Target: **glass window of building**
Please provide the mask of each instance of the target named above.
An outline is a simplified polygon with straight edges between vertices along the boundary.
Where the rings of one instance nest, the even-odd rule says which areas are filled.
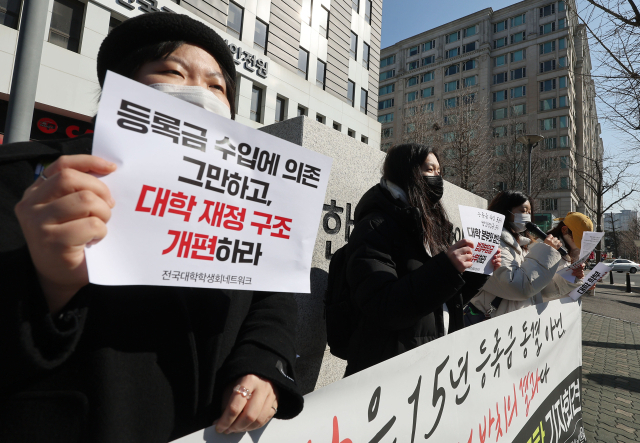
[[[540,8],[539,9],[539,16],[541,17],[545,17],[551,15],[555,13],[555,4],[553,3]]]
[[[369,67],[369,64],[370,46],[366,43],[363,42],[363,49],[362,64],[368,71]]]
[[[276,97],[275,121],[276,122],[281,122],[285,120],[286,101],[284,98],[280,97]]]
[[[242,32],[243,17],[244,9],[233,2],[229,2],[229,7],[227,21],[227,26],[226,31],[233,36],[239,40],[241,40]]]
[[[515,51],[510,54],[510,58],[511,62],[516,62],[524,60],[526,57],[526,51],[524,50],[518,50],[520,51]]]
[[[378,122],[382,123],[386,123],[393,122],[393,119],[394,113],[387,113],[389,114],[385,114],[378,116]]]
[[[410,87],[418,84],[419,82],[419,77],[417,76],[413,76],[415,77],[410,77],[407,81],[407,87]],[[381,92],[383,88],[380,88]]]
[[[507,91],[505,90],[501,91],[498,91],[493,93],[493,102],[500,102],[506,100],[507,100]]]
[[[416,91],[406,94],[406,102],[411,102],[417,100],[418,96],[418,92]]]
[[[564,0],[560,0],[558,3],[558,11],[561,12],[565,11],[565,2]]]
[[[307,116],[308,114],[308,109],[302,106],[298,106],[297,111],[297,116]]]
[[[465,29],[464,30],[464,37],[469,37],[477,34],[478,30],[478,25],[474,25]]]
[[[385,66],[391,65],[395,63],[395,55],[391,55],[381,60],[380,64],[380,68],[387,67]]]
[[[354,130],[350,129],[348,129],[348,136],[355,139],[356,138],[356,134]]]
[[[359,0],[352,0],[352,9],[355,11],[356,15],[359,11]]]
[[[542,81],[540,83],[540,92],[543,92],[552,90],[556,89],[556,79],[548,79],[550,80]]]
[[[562,18],[558,20],[558,29],[561,30],[565,28],[566,26],[566,19],[564,18]]]
[[[341,124],[335,121],[333,123],[333,129],[339,131],[340,133],[341,129]]]
[[[458,63],[450,66],[445,69],[444,74],[446,76],[456,74],[460,71]]]
[[[502,55],[494,58],[494,66],[497,67],[502,66],[506,64],[506,55]]]
[[[391,78],[395,76],[395,69],[393,69],[391,70],[385,71],[380,73],[379,76],[379,80],[382,81]]]
[[[456,132],[452,131],[451,132],[447,132],[443,134],[443,141],[446,143],[450,143],[455,141],[455,133]],[[453,150],[446,150],[448,151],[446,154],[447,158],[455,158],[455,154]]]
[[[320,36],[325,37],[323,38],[328,38],[329,20],[329,11],[324,7],[326,6],[321,6],[318,10],[318,14],[319,32]]]
[[[516,105],[512,106],[512,116],[516,117],[519,116],[526,114],[526,104],[518,104],[520,105]]]
[[[526,94],[526,86],[520,86],[511,89],[511,98],[515,98],[524,97]]]
[[[435,48],[435,40],[431,40],[422,44],[422,51],[424,52]]]
[[[250,111],[250,120],[260,123],[262,121],[261,116],[262,104],[262,100],[263,90],[254,85],[252,88],[251,104]]]
[[[318,113],[316,115],[316,121],[321,123],[324,124],[326,119],[324,116]]]
[[[519,26],[525,23],[526,22],[525,17],[526,19],[526,14],[524,13],[512,18],[511,19],[511,27],[514,27]]]
[[[466,71],[474,69],[477,67],[477,62],[474,58],[473,60],[469,60],[463,63],[462,65],[463,71]]]
[[[476,50],[476,42],[473,42],[463,45],[463,53],[467,53]]]
[[[568,136],[560,136],[559,139],[559,148],[568,148],[569,146],[568,140]]]
[[[495,137],[499,138],[501,137],[505,137],[507,134],[507,127],[505,126],[501,126],[499,127],[495,127],[493,131],[494,138]]]
[[[459,89],[459,82],[460,81],[457,80],[453,81],[445,83],[444,88],[444,92],[451,92],[456,90]]]
[[[323,90],[325,89],[326,73],[326,64],[318,58],[317,60],[316,79],[316,83],[318,87],[322,88]]]
[[[525,32],[524,31],[511,35],[511,44],[515,44],[525,40]]]
[[[563,156],[561,157],[560,158],[560,168],[563,169],[568,169],[570,163],[569,161],[569,157],[567,156]]]
[[[407,70],[409,71],[415,69],[417,69],[420,65],[418,60],[417,60],[407,63]]]
[[[354,107],[355,86],[355,85],[354,81],[348,80],[347,98],[352,107]]]
[[[460,55],[460,49],[459,47],[457,48],[453,48],[449,50],[447,50],[445,54],[445,58],[452,58],[457,56]]]
[[[507,72],[502,72],[504,73],[495,74],[493,77],[493,84],[499,84],[507,81]]]
[[[308,55],[309,55],[308,51],[307,51],[300,47],[299,49],[298,68],[298,75],[306,79],[307,79],[308,71]]]
[[[434,95],[434,87],[429,87],[421,90],[421,97],[424,98],[429,97]]]
[[[566,88],[567,86],[567,77],[565,76],[559,78],[559,88]]]
[[[568,126],[568,116],[560,116],[559,119],[559,124],[560,128],[567,128]]]
[[[555,129],[556,127],[556,118],[547,118],[549,119],[544,119],[540,121],[541,125],[540,129],[544,131],[549,130]]]
[[[558,45],[559,50],[561,50],[566,49],[567,45],[567,41],[566,37],[562,38],[558,40],[559,47]]]
[[[365,3],[365,22],[369,24],[371,24],[372,6],[372,0],[366,0]]]
[[[84,4],[76,0],[54,0],[48,40],[51,43],[74,52],[78,52],[82,28],[82,24],[84,13]]]
[[[445,107],[448,108],[453,108],[457,107],[458,103],[458,98],[456,97],[451,97],[453,98],[445,99],[444,101]]]
[[[409,57],[417,55],[419,52],[419,50],[420,46],[418,45],[411,47],[407,50],[407,54]]]
[[[508,41],[506,36],[502,38],[494,40],[494,49],[500,48],[506,46]]]
[[[389,138],[393,137],[393,128],[383,128],[381,132],[381,138]]]
[[[392,97],[391,99],[383,100],[384,101],[379,101],[378,109],[380,110],[389,108],[394,106],[394,100]]]
[[[122,23],[122,21],[117,19],[112,16],[113,17],[110,17],[108,33],[109,33],[117,26]]]
[[[560,96],[559,99],[559,106],[560,108],[567,107],[569,106],[568,97],[569,96]]]
[[[548,137],[544,139],[544,145],[545,149],[556,149],[557,143],[557,138],[553,137]]]
[[[524,68],[520,68],[513,70],[511,70],[510,75],[511,80],[515,80],[520,79],[526,77],[526,68],[522,67]]]
[[[421,110],[423,113],[426,112],[433,112],[434,110],[434,103],[432,102],[430,103],[429,103],[422,105]]]
[[[477,78],[476,76],[472,76],[464,79],[464,86],[467,87],[475,86],[477,82]]]
[[[423,74],[421,80],[422,82],[426,82],[434,80],[434,71],[430,71]]]
[[[406,133],[411,133],[415,131],[416,127],[415,123],[408,123],[406,126]]]
[[[542,35],[550,33],[555,31],[555,22],[551,22],[543,25],[540,25],[539,34]]]
[[[501,108],[493,110],[493,120],[498,120],[507,118],[507,108]]]
[[[385,86],[379,88],[379,95],[384,95],[389,93],[393,93],[395,90],[395,83],[392,83],[392,84]],[[417,77],[415,77],[413,78],[417,80]]]
[[[507,24],[507,20],[505,20],[494,24],[494,33],[501,32],[507,29],[508,28]]]
[[[435,59],[435,56],[431,55],[433,56],[424,57],[421,62],[422,66],[425,66],[434,63]]]
[[[254,37],[254,48],[259,49],[266,55],[267,40],[268,30],[268,25],[259,19],[256,19]]]
[[[556,69],[556,61],[554,58],[553,60],[549,60],[542,62],[541,61],[539,65],[540,67],[540,73],[551,71]]]
[[[445,43],[449,44],[457,41],[460,39],[460,31],[456,31],[445,36]]]
[[[553,41],[546,42],[539,45],[540,55],[548,53],[555,51],[555,40],[551,40]]]
[[[367,137],[363,135],[361,135],[361,142],[367,144],[368,144],[368,137]]]
[[[350,51],[350,56],[355,60],[357,60],[357,45],[358,37],[352,30],[351,34]]]
[[[363,88],[361,88],[360,103],[360,111],[365,114],[367,114],[368,91]]]
[[[17,30],[18,28],[21,0],[0,0],[0,24]]]
[[[565,56],[558,58],[558,63],[559,67],[564,68],[562,67],[567,67],[567,57]]]
[[[568,177],[561,177],[560,180],[560,188],[563,189],[569,189],[570,187],[570,178]],[[566,166],[565,167],[566,169]]]

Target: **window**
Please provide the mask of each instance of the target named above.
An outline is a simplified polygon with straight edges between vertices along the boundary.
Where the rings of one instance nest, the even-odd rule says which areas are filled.
[[[316,121],[323,124],[325,123],[325,117],[322,115],[317,113],[316,116]]]
[[[451,97],[453,98],[445,99],[444,102],[445,108],[453,108],[457,107],[458,103],[458,98],[456,97]]]
[[[407,87],[409,87],[417,85],[419,82],[419,77],[417,76],[416,76],[409,78],[407,81]],[[382,90],[382,88],[379,89]],[[378,94],[381,95],[383,94]]]
[[[435,59],[435,56],[431,55],[433,56],[424,57],[421,62],[422,66],[425,66],[434,63]]]
[[[526,114],[526,104],[519,104],[521,105],[516,105],[512,106],[512,116],[516,117],[519,116]]]
[[[395,76],[395,69],[393,69],[391,70],[385,71],[380,73],[379,76],[379,80],[382,81],[386,80]]]
[[[54,0],[48,41],[51,43],[74,52],[78,52],[80,39],[82,28],[82,23],[84,12],[84,4],[76,0]]]
[[[417,100],[418,96],[418,92],[416,91],[405,94],[407,95],[406,96],[406,102],[411,102]]]
[[[112,16],[113,17],[110,17],[108,33],[109,33],[117,26],[123,22],[117,19]],[[0,17],[0,23],[2,23],[2,19]],[[1,15],[1,11],[0,13]]]
[[[547,118],[549,119],[544,119],[540,121],[541,125],[541,129],[542,131],[551,130],[556,128],[556,118]]]
[[[561,156],[560,159],[560,168],[563,169],[568,169],[570,165],[570,158],[567,156]]]
[[[458,47],[459,48],[454,48],[446,51],[445,56],[445,58],[452,58],[457,56],[460,55],[460,48]]]
[[[507,28],[507,20],[505,20],[494,24],[494,33],[500,32],[506,30]]]
[[[507,72],[502,72],[504,73],[495,74],[493,77],[493,84],[499,84],[507,81]]]
[[[494,49],[500,48],[506,46],[507,44],[507,37],[505,37],[495,40],[494,41]]]
[[[507,91],[505,90],[503,91],[498,91],[493,93],[493,102],[498,102],[503,101],[507,99]]]
[[[478,30],[478,25],[474,25],[474,26],[469,27],[464,30],[464,37],[469,37],[477,34]]]
[[[335,121],[333,123],[333,129],[339,132],[341,132],[341,124]]]
[[[563,136],[559,137],[559,147],[562,148],[568,148],[569,146],[568,140],[568,136]]]
[[[363,49],[362,64],[368,71],[369,67],[369,64],[370,46],[366,43],[363,42]]]
[[[559,78],[559,88],[566,88],[567,86],[567,76],[564,76]]]
[[[276,97],[275,121],[276,122],[281,122],[285,120],[286,119],[285,114],[286,106],[286,102],[284,98],[280,97]]]
[[[511,98],[515,98],[524,97],[526,94],[526,86],[520,86],[511,89],[510,94]]]
[[[558,58],[558,66],[562,68],[567,67],[567,57],[565,56]]]
[[[548,198],[546,199],[541,199],[540,201],[540,205],[542,210],[551,211],[555,211],[558,209],[557,200],[558,199],[554,199]]]
[[[420,66],[418,60],[417,60],[407,63],[407,70],[409,71],[415,69],[416,69]]]
[[[477,81],[477,80],[476,76],[472,76],[464,79],[464,86],[467,87],[475,86]]]
[[[508,114],[507,113],[507,108],[501,108],[493,110],[493,119],[496,120],[507,118]]]
[[[465,62],[462,64],[463,70],[464,71],[472,70],[473,69],[477,68],[477,62],[474,58],[473,60],[469,60]]]
[[[543,81],[539,83],[540,85],[540,92],[544,92],[556,89],[556,79],[552,79],[544,81]]]
[[[355,85],[354,81],[348,80],[347,98],[351,106],[354,107],[355,86]]]
[[[555,40],[551,40],[553,41],[546,42],[539,45],[540,55],[548,53],[555,51]]]
[[[422,51],[424,52],[435,48],[435,40],[431,40],[433,41],[429,41],[422,44]]]
[[[566,37],[565,37],[558,40],[558,46],[559,50],[561,50],[566,49],[567,45],[567,41]]]
[[[559,108],[568,107],[568,96],[562,96],[560,97],[559,98]]]
[[[559,124],[560,128],[567,128],[568,126],[568,116],[560,116],[559,119]]]
[[[506,64],[506,55],[502,55],[495,58],[494,59],[494,66],[498,67]]]
[[[525,50],[521,50],[513,52],[510,55],[510,61],[512,62],[516,62],[524,60],[526,58],[526,54]]]
[[[522,67],[524,68],[520,68],[513,70],[510,71],[510,76],[511,80],[515,80],[520,79],[526,77],[526,68]]]
[[[239,40],[241,40],[242,32],[243,17],[244,9],[232,2],[229,2],[229,5],[226,31],[233,36]]]
[[[561,12],[565,11],[565,2],[564,0],[560,0],[558,3],[558,11]]]
[[[454,142],[455,140],[455,132],[448,132],[443,134],[443,141],[446,142]],[[450,154],[446,156],[449,157]]]
[[[462,46],[463,52],[464,53],[472,52],[472,51],[476,50],[476,42],[472,42]]]
[[[414,56],[418,54],[419,52],[419,44],[408,49],[408,57]]]
[[[566,18],[562,18],[558,20],[558,29],[561,30],[565,28],[566,26]]]
[[[458,120],[458,116],[454,114],[452,115],[444,116],[444,124],[446,125],[457,124]]]
[[[422,105],[421,109],[423,113],[426,112],[433,112],[434,110],[434,103],[432,102],[424,105]]]
[[[348,136],[355,139],[356,134],[354,130],[350,129],[348,129]]]
[[[556,100],[555,98],[551,98],[549,99],[541,100],[540,103],[540,111],[546,111],[551,110],[556,108]]]
[[[505,137],[507,134],[507,127],[505,126],[501,126],[499,127],[495,127],[493,131],[494,138],[495,137],[499,138],[501,137]]]
[[[379,101],[378,108],[380,110],[389,108],[394,106],[394,100],[393,98],[382,101]]]
[[[361,89],[360,104],[360,111],[365,114],[367,114],[368,91],[363,88]]]
[[[321,6],[318,11],[319,15],[318,17],[319,29],[319,34],[324,37],[328,39],[329,19],[329,11],[323,6]]]
[[[426,82],[434,80],[434,71],[430,71],[423,74],[421,80],[422,82]]]
[[[545,138],[544,141],[544,145],[545,149],[556,149],[557,145],[557,140],[554,136],[553,138]]]
[[[368,138],[367,136],[361,135],[361,142],[367,144],[368,144]]]
[[[393,122],[393,119],[394,113],[389,113],[387,114],[386,114],[378,116],[378,122],[382,123],[386,123]]]
[[[350,53],[351,58],[352,58],[357,61],[357,46],[358,36],[353,32],[351,32]]]
[[[316,81],[317,86],[323,89],[324,91],[325,87],[326,65],[324,62],[319,59],[317,60]]]
[[[511,19],[511,26],[512,28],[518,26],[519,26],[525,23],[525,18],[526,14],[524,13],[512,18]]]
[[[379,88],[379,95],[383,95],[394,92],[395,90],[395,83],[392,83],[392,84],[385,86]],[[417,84],[417,77],[412,78],[415,79]]]
[[[352,0],[352,9],[355,11],[356,15],[359,11],[359,0]]]
[[[550,22],[539,26],[539,34],[542,35],[550,33],[555,31],[555,22]]]
[[[254,40],[254,48],[262,50],[262,52],[266,54],[267,39],[268,31],[268,25],[263,22],[259,19],[256,19],[255,25]]]
[[[460,81],[457,80],[453,81],[445,83],[444,88],[444,92],[451,92],[456,90],[459,89],[459,82]]]
[[[406,133],[410,133],[414,132],[416,128],[415,123],[408,123],[406,126]]]
[[[393,128],[383,128],[381,131],[381,138],[383,138],[384,139],[393,137]]]
[[[306,79],[307,79],[308,69],[308,51],[307,51],[300,47],[299,49],[298,68],[298,75]]]
[[[525,40],[526,39],[525,32],[524,31],[514,34],[512,34],[510,38],[511,44],[519,43],[520,42]]]
[[[4,0],[0,2],[0,24],[17,30],[18,29],[21,0]],[[111,31],[111,25],[109,31]]]
[[[366,0],[365,3],[365,22],[369,24],[371,24],[372,6],[372,0]]]
[[[395,55],[391,55],[381,60],[380,64],[380,68],[386,67],[386,66],[390,65],[395,64]]]
[[[308,109],[302,106],[298,106],[297,111],[297,116],[307,116],[308,114]]]
[[[543,61],[545,62],[540,62],[540,73],[549,72],[547,71],[555,70],[556,68],[556,61],[554,58],[553,60]]]
[[[459,67],[460,66],[456,64],[450,66],[445,69],[444,74],[446,76],[456,74],[460,71]]]
[[[512,126],[512,133],[518,135],[526,133],[526,127],[524,122],[520,122]],[[515,147],[516,148],[516,152],[518,153],[522,152],[523,148],[523,144],[521,143],[517,143]]]
[[[541,17],[545,17],[555,13],[555,4],[552,3],[552,4],[539,8],[539,16]]]
[[[569,189],[570,187],[570,178],[568,177],[561,177],[560,180],[560,188],[563,189]]]
[[[466,95],[463,98],[463,103],[466,104],[471,104],[475,102],[475,93],[470,94]],[[475,113],[475,111],[471,111],[474,113]]]
[[[252,90],[251,102],[250,113],[250,120],[261,123],[262,98],[263,90],[253,85]]]
[[[445,36],[445,43],[447,44],[455,42],[459,40],[460,38],[460,31],[456,31]]]

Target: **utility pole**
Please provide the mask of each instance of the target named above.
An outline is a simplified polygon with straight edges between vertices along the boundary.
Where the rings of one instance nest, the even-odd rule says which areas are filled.
[[[7,117],[5,127],[4,144],[29,140],[32,122],[39,71],[40,67],[49,2],[44,0],[25,0],[23,8],[12,80]]]
[[[528,152],[528,173],[527,190],[527,194],[530,198],[532,192],[531,187],[531,172],[532,154],[532,150],[544,137],[539,135],[531,134],[519,136],[516,140],[522,143],[527,146]]]

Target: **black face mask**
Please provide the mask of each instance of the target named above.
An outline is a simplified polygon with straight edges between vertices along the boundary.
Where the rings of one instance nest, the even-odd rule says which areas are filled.
[[[443,179],[441,175],[429,176],[424,175],[423,178],[425,180],[427,187],[427,195],[430,200],[432,204],[436,204],[442,197],[444,192]]]

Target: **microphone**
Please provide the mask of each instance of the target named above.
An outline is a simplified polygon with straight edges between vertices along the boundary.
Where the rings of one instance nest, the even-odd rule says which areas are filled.
[[[526,226],[528,231],[532,233],[537,237],[543,240],[547,238],[547,234],[541,230],[538,226],[531,222],[526,222],[525,226]],[[556,250],[561,254],[562,258],[563,257],[568,253],[566,249],[562,247],[561,247]]]

